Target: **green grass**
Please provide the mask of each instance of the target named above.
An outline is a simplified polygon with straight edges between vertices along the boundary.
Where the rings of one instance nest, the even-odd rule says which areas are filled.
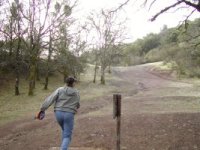
[[[35,94],[32,96],[28,96],[28,82],[24,80],[21,80],[20,83],[20,94],[19,96],[15,96],[14,93],[14,82],[10,82],[8,86],[7,84],[4,89],[1,90],[0,95],[1,95],[0,100],[0,107],[1,111],[0,118],[0,124],[3,124],[10,121],[21,118],[21,117],[25,116],[34,115],[38,111],[42,101],[43,101],[45,97],[49,95],[56,87],[63,85],[61,81],[61,80],[56,77],[52,77],[50,80],[49,89],[47,90],[43,90],[43,80],[37,82],[36,84],[36,88],[34,91]]]
[[[4,124],[8,122],[12,121],[25,117],[29,117],[33,116],[34,118],[35,113],[39,110],[40,106],[46,97],[53,91],[57,88],[64,85],[63,81],[63,77],[61,75],[57,75],[50,78],[48,90],[43,90],[44,83],[44,79],[42,79],[36,83],[36,88],[34,92],[35,93],[32,97],[27,95],[28,91],[28,82],[24,80],[20,80],[20,93],[22,93],[18,96],[14,96],[14,82],[11,82],[4,87],[4,89],[1,89],[0,94],[0,111],[1,109],[0,118],[0,125]],[[81,79],[80,83],[77,84],[77,89],[80,91],[81,101],[91,100],[95,100],[97,98],[108,94],[115,90],[115,86],[114,88],[108,81],[106,85],[101,85],[99,81],[99,74],[97,77],[97,82],[96,84],[92,83],[93,75],[93,67],[89,66],[87,70],[84,74],[81,75]],[[107,81],[108,80],[112,80],[112,75],[108,74],[106,76]]]
[[[100,77],[99,73],[100,69],[98,72],[97,79],[96,77],[96,81],[95,85],[92,81],[93,81],[94,66],[90,65],[85,73],[81,75],[81,80],[83,80],[79,83],[78,87],[80,90],[81,100],[93,100],[98,97],[100,97],[106,95],[107,95],[112,92],[116,91],[116,87],[112,86],[110,82],[111,81],[116,79],[112,76],[112,74],[107,73],[106,76],[106,83],[105,85],[101,85],[100,82]]]
[[[200,95],[200,80],[197,82],[193,82],[197,79],[188,79],[188,82],[173,81],[169,81],[165,87],[152,90],[148,90],[144,92],[140,92],[134,96],[141,97],[148,97],[153,100],[151,100],[135,104],[134,110],[137,112],[157,113],[184,112],[200,112],[200,103],[199,99]],[[0,125],[5,124],[5,123],[23,118],[34,117],[35,113],[39,110],[40,106],[46,97],[53,91],[57,88],[64,85],[63,81],[63,77],[61,75],[57,75],[50,78],[49,86],[49,90],[43,90],[43,86],[44,78],[37,82],[35,91],[35,95],[31,96],[27,96],[28,90],[28,83],[25,79],[20,81],[20,96],[14,96],[14,81],[12,81],[5,86],[0,92],[0,111],[1,109],[0,118]],[[117,83],[122,81],[118,78],[116,76],[112,76],[112,74],[106,74],[106,85],[102,85],[101,86],[99,72],[97,78],[97,83],[92,83],[94,70],[94,66],[88,65],[87,71],[81,75],[81,81],[77,85],[77,89],[80,91],[81,101],[89,101],[98,100],[98,98],[106,95],[110,95],[116,92],[118,88],[112,84],[112,82]],[[102,115],[101,111],[97,111],[90,114],[91,115]],[[111,109],[110,105],[109,107],[105,107],[105,111],[103,112],[110,113]],[[120,90],[126,92],[133,88],[128,87],[123,89],[120,88]],[[155,64],[146,64],[149,65],[162,65],[160,62]],[[122,66],[121,71],[123,71],[130,68],[123,68]],[[159,100],[154,99],[158,96]],[[166,96],[165,100],[162,99]]]

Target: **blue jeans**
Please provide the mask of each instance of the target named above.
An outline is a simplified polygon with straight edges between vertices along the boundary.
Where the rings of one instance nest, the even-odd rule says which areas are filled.
[[[71,139],[74,123],[74,113],[67,112],[61,111],[55,111],[55,113],[56,119],[62,130],[62,139],[61,150],[68,150],[69,145],[71,141]]]

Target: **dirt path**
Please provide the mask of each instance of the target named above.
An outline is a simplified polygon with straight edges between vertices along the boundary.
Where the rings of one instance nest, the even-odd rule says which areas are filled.
[[[125,150],[200,150],[200,116],[199,112],[200,108],[199,93],[199,87],[195,87],[191,84],[168,79],[167,79],[162,75],[151,71],[152,65],[140,65],[142,66],[114,68],[113,74],[117,79],[112,81],[112,84],[118,87],[123,96],[122,121],[122,149]],[[84,147],[101,148],[107,150],[113,150],[115,142],[115,122],[112,118],[112,94],[91,102],[83,102],[82,107],[79,113],[76,117],[76,122],[72,144],[73,147]],[[27,149],[32,150],[48,150],[52,147],[58,147],[60,143],[60,131],[55,121],[53,113],[49,113],[44,121],[34,121],[31,117],[10,123],[4,126],[0,127],[0,150],[23,150]]]

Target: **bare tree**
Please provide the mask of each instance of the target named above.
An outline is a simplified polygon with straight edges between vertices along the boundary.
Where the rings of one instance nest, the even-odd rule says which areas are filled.
[[[109,60],[111,59],[110,54],[111,51],[114,46],[115,45],[122,40],[122,37],[124,29],[122,29],[122,24],[126,22],[122,21],[119,21],[118,19],[118,15],[116,11],[104,10],[102,9],[100,13],[95,14],[91,14],[88,18],[89,21],[92,27],[96,33],[97,38],[96,40],[97,46],[99,50],[99,57],[101,68],[101,84],[105,84],[105,71],[106,69],[109,65]]]

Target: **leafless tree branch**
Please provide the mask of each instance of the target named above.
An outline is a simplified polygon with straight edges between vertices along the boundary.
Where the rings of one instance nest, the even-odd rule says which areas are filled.
[[[156,20],[158,16],[172,8],[173,8],[182,3],[183,3],[183,1],[179,1],[163,9],[155,15],[149,20],[154,21]]]
[[[150,10],[157,0],[153,0],[150,5],[149,7],[149,11]]]
[[[116,12],[121,9],[126,5],[128,4],[130,0],[126,0],[125,2],[121,4],[116,8],[115,9],[110,11],[110,13],[112,13]]]

